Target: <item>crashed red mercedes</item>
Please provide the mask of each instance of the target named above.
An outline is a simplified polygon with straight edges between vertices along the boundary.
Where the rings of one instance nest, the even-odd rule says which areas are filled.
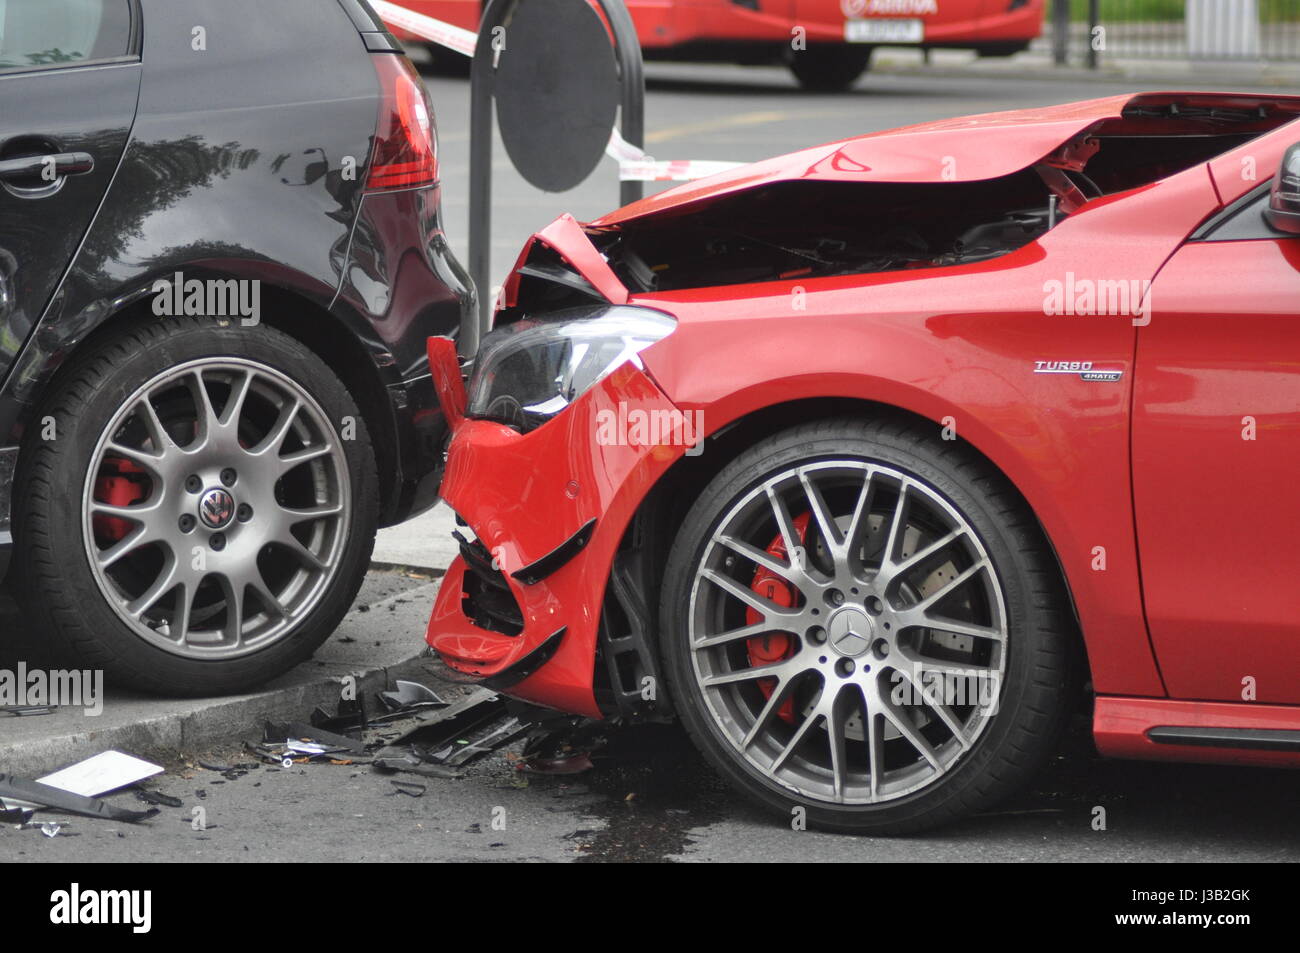
[[[707,758],[746,795],[787,817],[799,807],[820,827],[877,832],[915,831],[985,807],[1018,788],[1050,754],[1067,715],[1089,699],[1098,748],[1110,756],[1293,765],[1300,757],[1300,495],[1292,489],[1300,464],[1300,153],[1300,97],[1153,93],[930,123],[827,144],[683,186],[582,225],[565,216],[531,239],[508,282],[466,388],[450,340],[431,340],[430,356],[453,433],[442,494],[461,520],[461,555],[447,571],[427,635],[450,671],[536,703],[594,717],[679,718]]]

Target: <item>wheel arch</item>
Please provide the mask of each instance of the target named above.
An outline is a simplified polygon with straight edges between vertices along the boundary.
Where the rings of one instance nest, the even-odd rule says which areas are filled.
[[[350,320],[326,307],[291,274],[266,278],[264,264],[252,275],[240,269],[187,268],[185,273],[215,280],[260,280],[260,322],[295,339],[330,368],[356,401],[371,435],[380,479],[381,512],[387,512],[399,491],[396,424],[386,388],[401,381],[394,368],[385,368],[382,362],[385,351],[372,329],[359,318]],[[41,347],[24,351],[0,394],[0,404],[8,403],[25,409],[15,412],[8,437],[21,447],[39,409],[83,356],[130,321],[163,320],[151,310],[156,277],[115,294],[112,306],[95,319],[99,304],[83,310],[78,320],[61,319],[56,326],[66,331],[43,338]],[[316,287],[317,292],[328,293],[330,289]],[[374,342],[369,351],[362,341]]]
[[[666,470],[642,498],[623,536],[620,551],[645,540],[648,532],[653,538],[649,544],[653,551],[666,553],[690,509],[713,477],[738,455],[769,435],[791,426],[833,417],[854,417],[862,419],[894,419],[942,429],[944,424],[916,411],[893,404],[860,397],[828,396],[787,400],[756,407],[707,434],[704,452],[694,456],[682,456]],[[997,461],[966,437],[953,432],[951,438],[998,473],[1034,517],[1068,601],[1081,661],[1092,674],[1087,642],[1070,581],[1051,534],[1025,492]],[[650,605],[658,605],[658,587],[662,580],[664,565],[659,563],[643,583],[651,589],[644,594]],[[656,626],[651,639],[659,638]]]

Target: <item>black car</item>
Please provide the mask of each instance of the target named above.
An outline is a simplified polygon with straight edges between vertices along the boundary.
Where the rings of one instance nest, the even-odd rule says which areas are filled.
[[[404,520],[436,503],[445,429],[424,358],[426,337],[455,334],[474,296],[442,233],[432,107],[412,65],[364,0],[10,0],[0,4],[0,569],[23,608],[20,620],[80,667],[103,669],[110,682],[171,694],[234,692],[276,675],[310,655],[344,617],[367,570],[376,528]]]

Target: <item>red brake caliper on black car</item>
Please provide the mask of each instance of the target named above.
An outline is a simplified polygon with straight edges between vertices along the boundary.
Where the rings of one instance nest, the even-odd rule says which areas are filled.
[[[790,634],[775,632],[751,638],[746,642],[750,665],[757,666],[775,663],[793,656],[795,648],[795,638]],[[759,566],[751,583],[751,590],[780,607],[791,607],[797,595],[788,582],[768,569]],[[784,560],[788,556],[782,536],[778,534],[765,551],[773,557]],[[801,545],[805,542],[810,513],[805,512],[794,519],[793,524]],[[788,697],[778,710],[777,715],[789,724],[794,722],[793,699]],[[763,678],[756,683],[766,698],[770,698],[777,685],[776,678]],[[761,622],[761,617],[755,609],[746,609],[746,623],[752,625]]]
[[[105,461],[95,484],[95,499],[113,506],[125,507],[145,499],[149,492],[148,474],[145,470],[122,458],[110,458]],[[130,521],[115,517],[95,515],[93,519],[93,528],[97,538],[108,543],[118,542],[125,537],[133,525]]]

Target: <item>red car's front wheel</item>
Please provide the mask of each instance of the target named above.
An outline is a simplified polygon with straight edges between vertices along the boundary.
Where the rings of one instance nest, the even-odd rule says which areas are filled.
[[[1033,518],[1007,483],[966,448],[931,436],[927,425],[836,420],[779,433],[746,452],[715,476],[689,514],[669,556],[664,589],[662,638],[666,665],[687,728],[706,756],[745,794],[788,815],[800,808],[813,826],[879,833],[915,831],[988,806],[1029,775],[1049,754],[1069,703],[1070,635],[1064,594]]]

